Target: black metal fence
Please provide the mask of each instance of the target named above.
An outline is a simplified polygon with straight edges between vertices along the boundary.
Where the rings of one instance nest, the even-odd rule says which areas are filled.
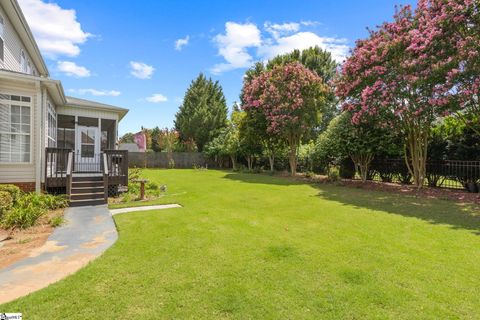
[[[86,173],[91,172],[101,172],[102,167],[101,166],[101,154],[92,154],[87,156],[83,156],[79,153],[75,153],[74,156],[74,160],[73,171],[76,172],[82,172]]]
[[[441,160],[432,160],[427,162],[426,167],[426,173],[425,186],[458,189],[466,189],[471,192],[478,192],[480,188],[480,161]],[[405,184],[412,184],[412,177],[403,159],[379,159],[372,162],[369,170],[368,179],[386,182],[395,182]]]

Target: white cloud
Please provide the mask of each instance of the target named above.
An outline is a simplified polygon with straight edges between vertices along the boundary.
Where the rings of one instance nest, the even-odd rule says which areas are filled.
[[[149,102],[155,103],[159,103],[168,101],[167,97],[161,94],[157,93],[145,99]]]
[[[19,0],[22,10],[31,29],[36,39],[38,45],[43,54],[48,57],[53,59],[60,55],[75,57],[79,55],[80,51],[79,45],[85,43],[91,34],[83,31],[81,25],[77,20],[76,11],[71,9],[63,9],[58,4],[51,2],[45,2],[41,0]]]
[[[214,66],[211,71],[213,73],[219,73],[234,69],[247,67],[252,64],[253,60],[252,56],[248,53],[247,49],[253,47],[258,47],[262,44],[261,37],[261,32],[255,24],[249,23],[241,24],[233,22],[227,22],[225,25],[225,34],[219,34],[215,36],[214,41],[218,48],[218,52],[226,61],[226,63],[221,63]]]
[[[65,73],[66,75],[81,78],[85,77],[89,77],[91,74],[90,70],[82,66],[77,65],[75,62],[65,61],[58,61],[57,64],[57,69],[61,72]]]
[[[284,35],[290,34],[294,32],[296,32],[300,30],[300,23],[293,22],[280,24],[273,24],[267,21],[264,25],[265,30],[271,34],[276,39]]]
[[[347,44],[347,40],[334,37],[325,37],[311,31],[305,31],[301,29],[310,29],[320,24],[315,21],[308,21],[277,23],[267,22],[264,23],[264,30],[263,35],[255,24],[251,23],[242,24],[231,22],[225,23],[225,34],[218,34],[214,39],[219,55],[223,57],[225,62],[214,65],[210,72],[217,74],[239,68],[246,68],[251,66],[255,60],[264,60],[269,59],[277,55],[287,53],[297,49],[305,49],[313,46],[317,46],[332,53],[332,57],[338,62],[342,62],[349,53],[349,47]],[[255,54],[247,50],[251,48],[257,48]]]
[[[175,43],[175,50],[180,51],[181,51],[183,47],[188,45],[190,38],[188,34],[185,38],[181,38],[176,40]]]
[[[89,88],[87,89],[69,89],[68,91],[72,93],[76,93],[81,95],[85,95],[87,94],[95,96],[118,96],[122,93],[120,91],[114,90],[100,90]]]
[[[342,62],[348,54],[349,48],[345,39],[341,39],[328,37],[322,37],[312,32],[300,32],[287,36],[277,38],[275,42],[263,46],[258,49],[258,55],[264,59],[269,59],[277,55],[287,53],[292,51],[295,49],[305,49],[314,46],[318,46],[323,49],[331,52],[333,58],[338,62]]]
[[[316,26],[320,24],[320,22],[316,21],[307,20],[305,21],[301,21],[300,23],[305,26]]]
[[[145,64],[146,63],[134,61],[130,61],[131,72],[130,73],[135,77],[141,79],[150,79],[155,69],[153,66]]]

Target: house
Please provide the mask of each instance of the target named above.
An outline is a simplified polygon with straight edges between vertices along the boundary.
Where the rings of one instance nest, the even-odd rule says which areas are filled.
[[[109,191],[115,191],[119,185],[126,185],[128,180],[128,151],[115,150],[118,133],[118,124],[128,111],[127,109],[82,99],[66,96],[61,82],[50,78],[49,72],[17,0],[1,0],[0,5],[0,184],[8,183],[17,185],[25,191],[44,191],[69,194],[72,204],[92,204],[105,202]]]
[[[146,152],[146,150],[140,149],[136,143],[120,143],[118,149],[121,150],[126,150],[129,152]]]

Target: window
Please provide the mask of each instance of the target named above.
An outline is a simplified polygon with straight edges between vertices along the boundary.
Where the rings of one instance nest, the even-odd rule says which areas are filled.
[[[101,119],[101,150],[110,149],[114,149],[115,145],[115,139],[114,141],[115,133],[115,127],[116,121],[114,120],[105,119]]]
[[[5,22],[3,17],[1,15],[0,18],[0,60],[3,61],[4,61],[4,46],[5,28]]]
[[[48,147],[56,147],[57,143],[57,116],[55,110],[49,101],[47,104],[48,111],[47,116],[47,136],[48,144],[47,142]]]
[[[13,162],[30,162],[31,116],[31,97],[4,94],[0,94],[0,162],[6,163]]]
[[[27,62],[26,58],[25,53],[22,49],[21,51],[20,58],[20,64],[21,72],[26,73],[27,73]]]
[[[62,148],[66,148],[74,150],[75,148],[75,117],[73,116],[63,115],[59,114],[57,120],[58,120],[57,139],[57,147]]]

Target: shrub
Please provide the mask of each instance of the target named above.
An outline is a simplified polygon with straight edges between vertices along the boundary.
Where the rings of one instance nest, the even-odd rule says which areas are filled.
[[[24,229],[33,226],[40,217],[45,214],[48,210],[52,210],[66,207],[68,204],[68,199],[64,196],[57,196],[46,194],[28,193],[24,193],[19,196],[11,209],[4,212],[2,217],[1,224],[6,228],[17,228]]]
[[[66,207],[68,205],[68,201],[66,197],[61,195],[57,196],[52,195],[48,194],[40,194],[31,192],[33,193],[26,193],[21,196],[16,202],[16,206],[23,208],[30,207],[40,208],[45,209],[52,210]]]
[[[11,209],[13,205],[13,199],[10,193],[6,191],[0,191],[0,217],[5,212]]]
[[[263,172],[263,168],[261,167],[257,167],[259,166],[255,167],[254,167],[252,171],[254,173],[258,174]]]
[[[129,169],[128,176],[129,182],[139,179],[141,175],[141,169],[137,167],[134,167]]]
[[[52,217],[49,221],[50,226],[54,227],[54,228],[59,226],[63,224],[65,221],[63,217],[61,216],[54,216],[56,217]]]
[[[355,166],[351,158],[344,158],[340,163],[339,171],[339,175],[341,178],[348,179],[353,179],[355,175]]]
[[[124,202],[129,202],[137,198],[135,196],[133,193],[127,192],[129,193],[126,193],[122,194],[122,198],[121,201]]]
[[[338,182],[340,179],[339,169],[336,167],[330,167],[328,173],[328,181],[333,182]]]
[[[311,178],[315,177],[315,173],[312,171],[306,171],[305,173],[305,177],[307,178]]]
[[[2,220],[2,225],[6,228],[10,229],[11,228],[17,228],[24,229],[33,226],[39,218],[47,212],[46,208],[42,208],[33,206],[28,206],[26,207],[15,207],[9,211],[4,214]]]
[[[0,191],[4,191],[9,193],[11,195],[13,203],[15,203],[18,198],[20,197],[21,193],[21,192],[20,188],[14,185],[8,184],[0,184]]]
[[[155,182],[150,182],[145,185],[146,193],[149,196],[154,196],[158,197],[160,194],[160,189],[159,185]]]

